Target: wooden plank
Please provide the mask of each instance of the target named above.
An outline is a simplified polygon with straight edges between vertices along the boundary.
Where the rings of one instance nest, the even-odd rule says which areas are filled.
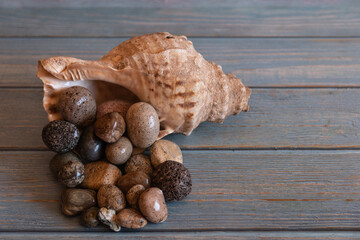
[[[359,185],[360,151],[288,151],[183,151],[184,163],[192,173],[193,191],[185,200],[168,204],[169,214],[168,220],[161,224],[149,224],[144,231],[198,231],[209,230],[213,231],[244,230],[359,230],[360,198]],[[9,151],[0,153],[0,231],[88,231],[79,225],[79,219],[66,217],[60,213],[59,202],[61,187],[53,178],[48,168],[48,163],[53,153],[44,151],[40,152]],[[107,231],[104,227],[96,231]]]
[[[67,5],[68,1],[53,4],[38,0],[27,4],[23,1],[12,1],[6,4],[2,1],[3,8],[0,8],[0,36],[13,36],[20,37],[27,36],[98,37],[111,37],[132,36],[150,32],[165,31],[170,29],[173,33],[191,36],[208,36],[255,37],[264,36],[270,37],[277,36],[360,36],[360,4],[357,0],[335,1],[330,0],[322,1],[278,1],[274,0],[268,1],[259,0],[255,1],[223,1],[213,1],[208,4],[203,0],[198,4],[194,1],[170,1],[170,5],[165,3],[169,1],[156,1],[149,5],[143,1],[136,4],[126,4],[122,7],[121,2],[114,5],[114,0],[109,4],[95,4],[91,8],[92,1],[82,6],[84,1],[79,1],[75,4]]]
[[[184,149],[206,149],[210,148],[229,149],[238,149],[289,148],[293,149],[314,148],[360,148],[359,128],[360,122],[358,104],[360,100],[360,89],[254,89],[250,102],[250,111],[236,116],[229,117],[222,125],[208,122],[202,124],[188,137],[179,134],[166,137],[176,142]],[[48,122],[42,106],[42,89],[0,89],[1,100],[0,106],[0,149],[45,149],[41,139],[41,128]]]
[[[360,239],[359,232],[352,231],[346,232],[313,232],[305,231],[295,232],[287,231],[281,232],[277,231],[273,232],[252,232],[240,231],[238,232],[171,232],[167,233],[157,232],[122,232],[117,234],[104,232],[100,233],[0,233],[0,237],[5,240],[20,239],[42,239],[48,239],[67,240],[72,239],[85,240],[95,240],[105,238],[109,240],[121,239],[166,239],[206,239],[204,240],[210,239],[219,240],[228,239],[246,240],[265,239],[290,240],[288,239],[303,240],[307,239],[316,240],[335,240],[333,239],[342,240],[349,239],[353,240]]]
[[[265,39],[261,38],[257,39],[207,38],[191,38],[196,48],[208,60],[220,64],[225,72],[231,72],[241,78],[246,85],[260,87],[319,87],[330,86],[343,87],[360,86],[358,77],[360,73],[360,39],[311,39]],[[36,77],[37,63],[39,59],[60,55],[70,56],[90,60],[95,60],[103,56],[112,48],[123,42],[127,38],[113,39],[57,39],[17,39],[11,38],[9,39],[0,39],[0,86],[16,86],[27,87],[42,86],[41,81]]]

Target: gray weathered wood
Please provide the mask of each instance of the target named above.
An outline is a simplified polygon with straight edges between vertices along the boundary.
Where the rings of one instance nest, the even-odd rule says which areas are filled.
[[[229,117],[222,125],[208,122],[202,124],[188,137],[181,135],[172,135],[167,138],[177,142],[183,149],[216,148],[228,149],[247,148],[257,149],[266,148],[360,148],[359,128],[360,122],[358,104],[360,100],[360,89],[254,89],[250,102],[250,111],[236,116]],[[42,106],[42,89],[9,89],[0,89],[1,102],[0,103],[0,148],[11,149],[45,149],[41,139],[41,128],[48,122]]]
[[[331,232],[327,231],[323,232],[319,232],[299,231],[295,232],[285,231],[258,232],[250,231],[252,232],[243,231],[233,232],[235,231],[227,232],[219,232],[167,232],[166,233],[160,232],[132,232],[110,233],[53,233],[34,233],[30,232],[26,233],[0,233],[0,237],[5,240],[22,239],[32,239],[39,240],[48,239],[67,240],[75,238],[79,240],[85,239],[88,240],[95,240],[102,239],[113,240],[121,238],[122,239],[151,239],[187,239],[191,240],[196,239],[202,239],[206,240],[210,239],[219,240],[227,239],[228,240],[232,239],[241,240],[269,239],[286,240],[292,239],[301,240],[309,239],[316,240],[350,240],[360,239],[359,232],[354,231],[340,232]]]
[[[68,6],[66,2],[58,4],[45,4],[41,1],[31,1],[28,5],[23,1],[12,1],[6,4],[2,1],[4,8],[0,8],[0,36],[59,36],[72,37],[76,36],[89,37],[110,37],[131,36],[151,32],[171,30],[172,33],[193,36],[230,36],[234,37],[269,36],[360,36],[360,2],[355,0],[339,1],[285,1],[252,1],[248,0],[243,3],[233,3],[237,1],[221,3],[213,1],[208,4],[202,0],[198,5],[195,0],[186,3],[166,4],[164,0],[148,5],[139,3],[121,6],[121,3],[115,4],[96,4],[90,8],[91,2],[86,4],[82,8],[82,1]],[[45,8],[39,7],[41,3]]]
[[[282,86],[302,87],[351,86],[360,86],[359,76],[360,72],[360,39],[242,39],[220,38],[211,39],[205,38],[191,38],[196,49],[208,60],[220,64],[225,72],[231,72],[241,78],[246,85],[267,87]],[[38,39],[12,39],[0,39],[0,86],[18,86],[25,87],[42,86],[41,82],[36,76],[38,59],[61,55],[70,56],[90,60],[95,60],[103,56],[112,48],[123,42],[127,38],[113,39],[106,39],[102,38],[96,39]]]
[[[183,151],[184,163],[192,174],[193,191],[185,200],[168,204],[169,212],[168,220],[161,224],[150,224],[143,230],[147,231],[246,230],[270,229],[275,230],[288,229],[359,230],[360,198],[359,185],[360,151]],[[79,225],[78,217],[70,218],[61,215],[58,202],[62,187],[54,180],[48,168],[49,159],[55,154],[46,151],[40,152],[10,152],[0,152],[0,231],[87,231]],[[97,231],[106,231],[105,227]]]

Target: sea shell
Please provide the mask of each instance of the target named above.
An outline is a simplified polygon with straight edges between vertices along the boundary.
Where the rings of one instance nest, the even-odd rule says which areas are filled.
[[[44,94],[43,105],[48,114],[49,120],[62,119],[61,115],[57,109],[59,92],[66,88],[76,85],[84,86],[94,93],[98,105],[104,101],[119,98],[125,98],[135,101],[141,100],[154,106],[160,118],[161,130],[158,139],[174,132],[189,135],[201,122],[208,121],[222,123],[227,116],[248,110],[248,100],[252,91],[243,85],[241,81],[232,74],[224,74],[221,67],[212,62],[206,61],[201,54],[196,51],[192,43],[184,36],[177,36],[164,32],[138,36],[124,42],[110,51],[107,55],[96,61],[87,61],[74,58],[60,56],[39,60],[37,76],[44,82]],[[124,89],[128,89],[131,93]]]

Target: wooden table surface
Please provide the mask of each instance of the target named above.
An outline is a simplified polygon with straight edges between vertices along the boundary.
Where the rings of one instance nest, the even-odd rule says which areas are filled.
[[[360,187],[360,0],[221,0],[190,0],[124,1],[68,0],[56,1],[34,0],[0,0],[0,232],[0,239],[116,239],[123,237],[130,239],[259,239],[360,239]],[[49,161],[54,154],[46,149],[41,140],[41,129],[48,122],[42,106],[42,83],[36,76],[37,60],[57,55],[63,55],[95,60],[129,37],[157,31],[168,31],[174,34],[187,35],[204,57],[223,66],[224,71],[234,73],[253,89],[249,112],[230,117],[221,125],[203,122],[189,137],[174,135],[167,138],[178,143],[183,150],[185,164],[193,175],[193,192],[184,201],[169,204],[169,219],[163,224],[150,224],[142,230],[113,233],[103,227],[92,230],[80,226],[78,218],[67,218],[60,213],[59,202],[61,187],[54,179],[48,168]]]

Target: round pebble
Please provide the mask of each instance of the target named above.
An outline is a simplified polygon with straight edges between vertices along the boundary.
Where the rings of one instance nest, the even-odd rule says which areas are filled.
[[[107,144],[106,149],[106,156],[107,160],[114,164],[119,165],[123,164],[130,158],[132,151],[133,148],[131,143],[129,139],[125,137],[121,137],[117,142],[111,144]]]
[[[126,114],[132,103],[122,100],[109,100],[111,101],[107,101],[99,105],[97,111],[97,119],[101,118],[103,116],[108,113],[114,112],[118,112],[124,119],[126,118]]]
[[[95,133],[99,138],[108,143],[113,143],[119,140],[119,139],[124,133],[126,128],[124,119],[120,114],[116,112],[112,112],[112,113],[105,114],[105,115],[98,119],[96,121],[94,125],[95,131]]]
[[[77,214],[85,210],[86,209],[96,205],[96,192],[92,190],[86,189],[77,189],[71,188],[73,189],[68,189],[64,190],[61,196],[61,200],[62,210],[65,215],[72,216]]]
[[[77,128],[74,124],[61,120],[57,120],[50,122],[43,128],[42,133],[42,137],[43,141],[48,148],[52,151],[59,153],[63,153],[68,152],[75,148],[79,140],[80,136],[79,130]]]
[[[123,192],[127,193],[131,187],[138,184],[142,185],[146,188],[149,188],[150,186],[150,178],[146,173],[139,171],[135,172],[133,172],[125,174],[124,176],[120,177],[117,183],[117,185]]]
[[[144,191],[141,195],[139,199],[139,208],[144,217],[149,221],[155,223],[159,223],[164,222],[167,218],[168,214],[168,210],[165,201],[163,193],[159,188],[153,187]]]
[[[139,184],[137,184],[130,188],[126,195],[127,202],[128,202],[131,207],[136,209],[138,205],[138,200],[141,194],[145,191],[145,187],[143,185]]]
[[[152,175],[153,170],[149,157],[143,154],[139,154],[131,157],[126,163],[125,168],[125,172],[128,173],[137,171],[141,171],[145,173],[150,176]]]
[[[152,165],[156,168],[157,167],[162,163],[168,160],[176,161],[180,163],[183,163],[183,158],[181,150],[179,146],[175,143],[168,140],[162,140],[164,139],[156,141],[151,147],[150,150],[150,157]]]
[[[191,192],[192,186],[191,175],[187,168],[182,164],[178,162],[174,161],[166,161],[160,165],[155,170],[153,174],[152,182],[153,186],[160,188],[163,192],[166,201],[178,201],[184,199]]]
[[[129,109],[126,115],[127,131],[130,139],[135,146],[139,148],[146,148],[152,145],[158,137],[160,128],[159,119],[158,115],[156,111],[150,104],[144,102],[140,102],[132,105]]]
[[[122,227],[134,229],[137,229],[145,227],[147,225],[147,221],[137,210],[127,208],[122,210],[117,214],[115,222]]]
[[[126,201],[125,196],[119,188],[114,185],[104,185],[98,190],[97,197],[99,207],[102,207],[115,210],[117,212],[126,207]]]
[[[74,187],[80,184],[81,184],[84,179],[85,168],[83,163],[79,161],[74,161],[76,162],[69,162],[64,165],[60,170],[58,173],[58,180],[63,184],[68,187]]]
[[[99,211],[99,208],[97,207],[92,207],[84,211],[81,217],[81,221],[82,225],[86,227],[93,228],[99,225],[98,215]]]
[[[89,125],[95,120],[96,112],[96,102],[91,92],[87,89],[83,87],[79,86],[73,86],[62,91],[59,98],[59,108],[62,115],[65,120],[75,124],[80,127],[84,127]]]
[[[60,170],[66,163],[71,162],[81,162],[80,158],[75,154],[72,152],[66,152],[68,153],[57,154],[50,160],[49,167],[52,173],[57,177],[58,173]]]
[[[104,142],[95,135],[93,126],[89,126],[83,132],[78,145],[77,149],[80,155],[82,160],[85,162],[90,162],[97,161],[103,158],[105,150],[105,142]]]

